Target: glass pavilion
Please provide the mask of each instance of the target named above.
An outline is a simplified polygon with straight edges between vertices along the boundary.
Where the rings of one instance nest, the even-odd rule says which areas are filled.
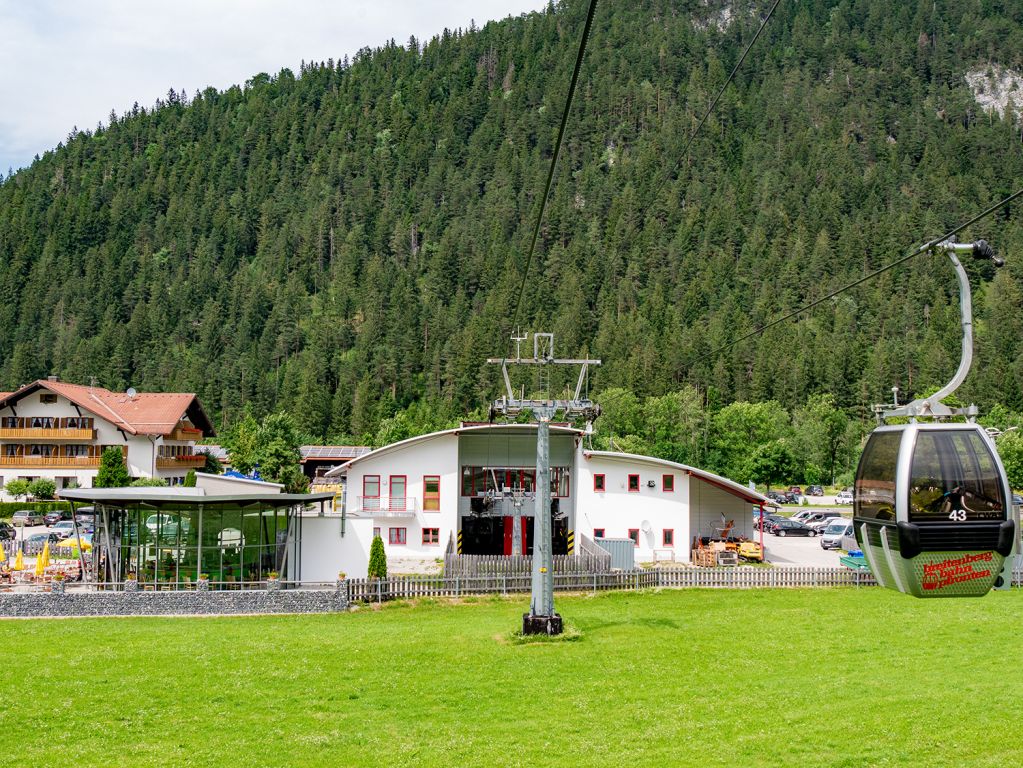
[[[303,511],[320,507],[320,513],[333,500],[333,493],[299,494],[245,494],[206,496],[191,489],[141,488],[63,490],[60,495],[82,513],[82,504],[92,505],[95,517],[94,549],[85,580],[105,584],[122,584],[130,573],[135,575],[141,588],[174,589],[193,585],[202,573],[208,576],[212,588],[260,587],[270,573],[275,572],[283,582],[299,581],[301,572],[301,527]]]

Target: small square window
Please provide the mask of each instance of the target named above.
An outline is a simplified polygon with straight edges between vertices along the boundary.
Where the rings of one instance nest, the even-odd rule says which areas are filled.
[[[640,478],[639,474],[628,474],[628,492],[640,492]]]
[[[662,492],[674,492],[674,474],[663,474],[662,477]]]
[[[605,474],[596,474],[593,476],[594,486],[594,492],[605,492]]]
[[[391,527],[389,530],[389,543],[393,545],[406,545],[406,533],[407,529],[404,527]]]
[[[639,547],[639,529],[631,528],[628,532],[628,537],[634,542],[634,546]]]
[[[40,402],[46,404],[55,404],[57,401],[57,395],[52,393],[45,393],[40,395]]]
[[[439,528],[422,528],[422,545],[439,545]]]
[[[596,540],[596,538],[605,538],[605,528],[595,528],[593,531],[593,536]]]
[[[662,536],[662,547],[674,547],[674,533],[673,529],[663,529]]]

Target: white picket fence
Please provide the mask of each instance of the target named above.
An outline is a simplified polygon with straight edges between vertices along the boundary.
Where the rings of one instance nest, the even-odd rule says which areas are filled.
[[[870,573],[842,568],[807,567],[763,568],[689,568],[641,570],[597,573],[555,573],[553,577],[555,591],[593,592],[611,590],[630,590],[656,588],[720,588],[737,589],[858,586],[874,586],[876,582]],[[475,575],[394,577],[385,579],[350,579],[347,584],[351,601],[379,601],[420,597],[448,597],[465,595],[518,593],[531,591],[531,577],[523,572]]]

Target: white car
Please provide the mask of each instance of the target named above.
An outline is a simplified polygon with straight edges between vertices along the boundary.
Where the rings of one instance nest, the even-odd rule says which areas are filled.
[[[66,538],[72,536],[74,533],[75,525],[73,521],[69,520],[64,520],[56,523],[50,528],[51,532],[57,533],[62,538]]]
[[[811,529],[815,530],[818,534],[822,534],[832,523],[843,520],[839,514],[835,512],[835,514],[824,519],[813,521],[815,522],[806,523]]]
[[[853,504],[853,493],[848,490],[843,490],[838,493],[836,497],[836,504]]]

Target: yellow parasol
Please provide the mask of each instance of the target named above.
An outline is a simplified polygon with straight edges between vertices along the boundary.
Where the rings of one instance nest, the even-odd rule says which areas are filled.
[[[45,564],[42,555],[36,557],[36,562],[34,572],[37,577],[41,577],[45,571]]]
[[[14,566],[14,570],[24,570],[24,561],[23,552],[21,548],[19,548],[16,557]]]
[[[50,546],[49,541],[44,542],[44,547],[39,559],[43,564],[44,569],[50,565]]]
[[[7,558],[5,551],[3,546],[0,546],[0,564],[6,562]]]

